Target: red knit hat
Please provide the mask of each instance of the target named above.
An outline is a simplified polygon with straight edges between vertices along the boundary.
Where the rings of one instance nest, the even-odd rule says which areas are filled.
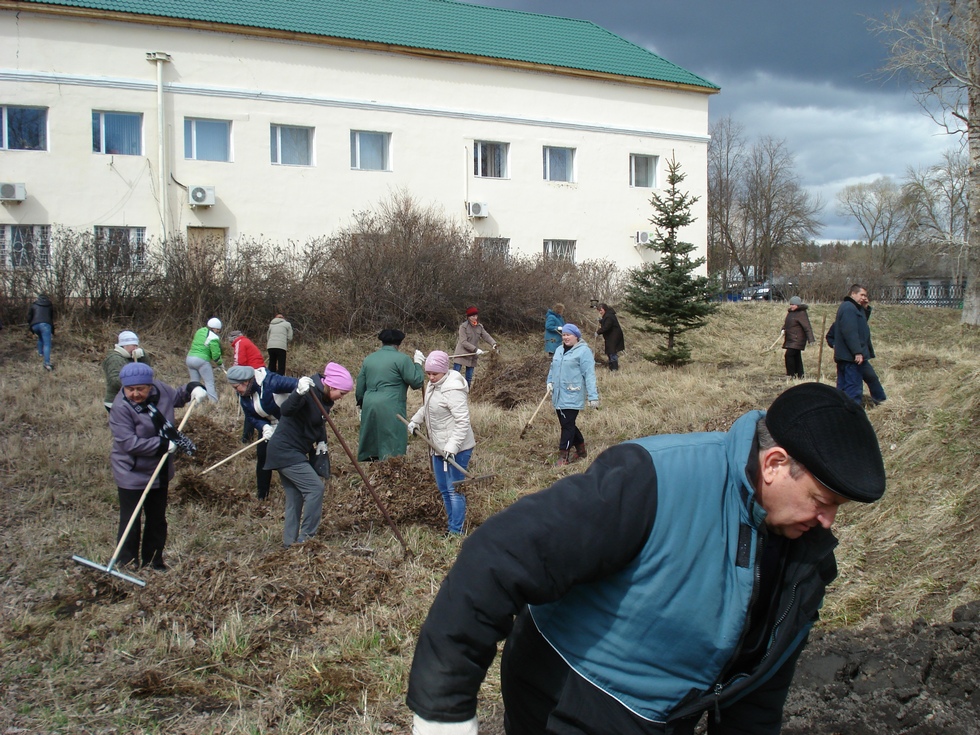
[[[474,316],[478,314],[478,310],[475,306],[471,306],[465,312],[467,317]]]

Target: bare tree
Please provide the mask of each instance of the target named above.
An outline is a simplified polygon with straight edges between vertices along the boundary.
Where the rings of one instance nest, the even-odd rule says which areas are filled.
[[[945,151],[940,163],[924,168],[908,170],[902,186],[913,208],[913,218],[910,224],[910,235],[924,256],[944,258],[951,262],[950,274],[956,283],[960,283],[965,279],[964,264],[966,251],[968,206],[967,199],[968,161],[964,149]]]
[[[863,231],[871,260],[871,265],[880,268],[882,273],[888,273],[894,268],[907,244],[908,228],[913,213],[912,202],[903,189],[889,177],[881,177],[869,183],[862,183],[846,186],[838,192],[838,215],[852,217]]]
[[[913,16],[903,16],[897,12],[874,24],[885,40],[891,55],[884,71],[906,76],[922,107],[950,132],[966,133],[969,153],[967,248],[967,283],[962,322],[980,326],[980,118],[980,0],[919,0],[919,9]]]
[[[745,225],[744,210],[740,205],[744,198],[745,170],[747,154],[742,126],[730,117],[726,117],[711,125],[708,159],[708,220],[709,234],[708,257],[709,271],[720,275],[722,288],[727,288],[732,273],[737,270],[745,284],[749,281],[749,250],[747,246],[748,229]]]

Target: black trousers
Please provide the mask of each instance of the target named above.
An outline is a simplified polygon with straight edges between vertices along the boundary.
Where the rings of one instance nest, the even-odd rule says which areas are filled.
[[[565,450],[569,449],[573,446],[584,443],[584,438],[580,431],[575,424],[580,410],[574,409],[555,409],[561,429],[559,445],[559,450]]]
[[[166,510],[169,484],[168,474],[170,460],[168,459],[159,475],[159,486],[150,490],[140,512],[144,522],[142,530],[139,517],[134,523],[120,552],[117,563],[119,565],[141,560],[141,566],[163,563],[163,551],[167,536]],[[132,489],[118,488],[120,508],[119,528],[117,534],[117,544],[132,516],[144,489]],[[141,539],[142,541],[142,555],[140,556]]]
[[[257,498],[261,500],[268,497],[271,486],[273,471],[264,469],[267,453],[268,442],[263,442],[257,445],[256,464]]]
[[[804,378],[804,370],[802,358],[802,351],[798,349],[786,348],[784,356],[787,376]]]
[[[277,373],[281,375],[285,375],[286,365],[286,349],[268,348],[269,370]]]

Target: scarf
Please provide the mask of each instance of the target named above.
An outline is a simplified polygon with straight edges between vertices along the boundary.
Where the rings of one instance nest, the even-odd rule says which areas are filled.
[[[147,412],[150,416],[158,435],[162,438],[171,441],[188,456],[192,456],[196,451],[196,446],[189,438],[174,427],[154,403],[148,401],[143,404],[133,402],[126,398],[125,399],[137,413]]]

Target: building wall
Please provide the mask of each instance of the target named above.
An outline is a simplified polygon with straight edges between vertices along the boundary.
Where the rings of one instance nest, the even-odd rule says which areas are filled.
[[[663,184],[667,160],[674,153],[688,176],[683,187],[701,199],[694,209],[697,220],[683,236],[705,252],[708,95],[704,94],[352,48],[126,23],[100,22],[0,11],[0,105],[48,106],[48,151],[0,151],[0,180],[27,183],[28,200],[0,208],[0,224],[58,224],[85,229],[97,226],[145,227],[148,238],[162,235],[157,148],[156,67],[146,59],[147,52],[166,52],[173,60],[164,65],[168,232],[184,234],[188,227],[224,227],[230,240],[241,236],[299,242],[332,233],[394,191],[408,191],[423,204],[441,206],[447,215],[466,221],[466,201],[487,202],[491,216],[468,220],[475,236],[510,237],[512,253],[540,254],[544,238],[576,240],[576,261],[610,257],[626,268],[642,261],[634,239],[637,230],[649,230],[651,189],[629,187],[629,154],[660,156],[658,183]],[[143,114],[143,156],[127,156],[92,153],[91,116],[93,110],[136,112]],[[184,116],[232,120],[232,162],[184,160]],[[315,127],[313,166],[286,166],[270,164],[270,123]],[[391,133],[391,172],[350,170],[351,129]],[[509,174],[505,180],[473,177],[472,148],[475,139],[510,143]],[[544,145],[576,148],[576,182],[559,183],[542,180],[542,149]],[[190,208],[183,185],[214,185],[217,205],[207,208]]]

